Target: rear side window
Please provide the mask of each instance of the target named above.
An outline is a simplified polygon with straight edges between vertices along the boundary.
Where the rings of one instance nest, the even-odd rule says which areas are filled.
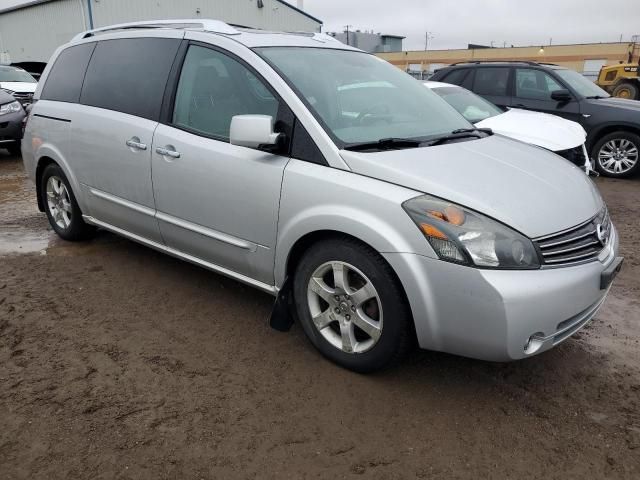
[[[93,42],[67,48],[60,53],[50,71],[48,75],[40,97],[41,99],[75,103],[79,101],[83,81],[88,64],[96,44]]]
[[[179,39],[153,38],[135,38],[110,40],[98,42],[88,67],[80,100],[82,104],[113,110],[157,121],[159,117],[163,95],[169,73],[180,43]]]
[[[456,84],[454,85],[462,86],[469,72],[469,69],[458,69],[453,71],[444,77],[443,81],[447,83]]]
[[[509,68],[507,67],[502,68],[498,67],[492,67],[488,68],[480,68],[476,70],[475,79],[473,89],[475,93],[482,95],[503,96],[507,95],[509,72]]]

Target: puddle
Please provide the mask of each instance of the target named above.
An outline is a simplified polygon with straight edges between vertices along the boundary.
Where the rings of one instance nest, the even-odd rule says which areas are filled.
[[[44,255],[50,243],[52,233],[47,231],[30,231],[26,229],[12,226],[2,225],[0,232],[0,256],[16,254],[24,254],[39,253]]]

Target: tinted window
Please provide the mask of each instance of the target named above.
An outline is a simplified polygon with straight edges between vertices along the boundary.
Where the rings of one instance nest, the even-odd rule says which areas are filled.
[[[57,58],[48,75],[41,96],[42,99],[76,103],[79,101],[82,85],[88,64],[96,44],[95,42],[71,47],[63,50]]]
[[[480,68],[476,70],[473,91],[481,95],[503,96],[507,95],[509,72],[509,67],[501,68],[492,67],[490,68]]]
[[[465,80],[469,72],[469,69],[458,69],[453,71],[444,77],[443,81],[449,83],[461,86]]]
[[[215,50],[198,46],[190,46],[184,62],[177,89],[172,123],[177,126],[222,139],[228,140],[232,116],[244,114],[257,114],[270,115],[275,119],[278,113],[278,101],[260,79],[239,62],[230,57]]]
[[[551,92],[564,88],[548,74],[544,71],[532,69],[516,69],[516,97],[525,99],[544,100],[551,100]]]
[[[136,38],[134,39],[121,39],[98,42],[88,67],[81,96],[81,103],[88,105],[122,112],[154,120],[158,120],[163,95],[169,72],[181,40],[160,38]]]

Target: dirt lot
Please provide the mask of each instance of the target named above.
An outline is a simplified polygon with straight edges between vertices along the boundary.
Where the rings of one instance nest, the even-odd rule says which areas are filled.
[[[229,280],[103,232],[89,244],[70,244],[53,237],[43,214],[37,213],[33,188],[24,177],[21,162],[0,152],[0,479],[106,478],[378,478],[640,478],[640,181],[597,180],[620,232],[626,263],[602,311],[587,329],[546,354],[513,364],[491,364],[437,353],[417,352],[396,369],[365,377],[345,371],[318,357],[297,326],[289,334],[278,333],[267,326],[271,297]]]

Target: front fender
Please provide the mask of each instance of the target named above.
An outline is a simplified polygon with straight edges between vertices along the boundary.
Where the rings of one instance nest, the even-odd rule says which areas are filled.
[[[302,238],[315,232],[334,232],[346,234],[356,238],[367,244],[380,253],[414,253],[437,258],[434,252],[401,206],[403,202],[420,194],[416,191],[349,172],[296,160],[292,160],[286,168],[283,181],[274,271],[275,283],[278,288],[282,285],[286,276],[289,256],[295,244]]]

